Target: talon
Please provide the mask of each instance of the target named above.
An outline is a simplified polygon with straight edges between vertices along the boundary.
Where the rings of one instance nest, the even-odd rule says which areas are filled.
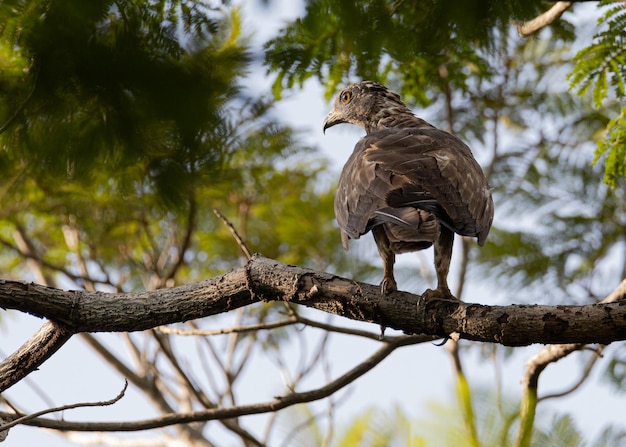
[[[380,285],[381,289],[381,293],[384,297],[385,296],[393,292],[397,291],[397,286],[396,281],[390,278],[385,278],[381,281]]]
[[[434,290],[428,289],[422,293],[418,301],[418,305],[419,305],[433,299],[455,301],[459,301],[456,297],[452,295],[448,288],[438,288]]]
[[[381,340],[381,342],[384,338],[385,330],[386,330],[386,326],[382,325],[380,325],[380,329],[379,340]]]
[[[439,343],[431,343],[435,346],[440,347],[445,345],[450,338],[451,337],[447,336]]]

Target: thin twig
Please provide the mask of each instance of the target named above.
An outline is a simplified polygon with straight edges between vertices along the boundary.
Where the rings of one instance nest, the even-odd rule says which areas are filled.
[[[330,445],[333,436],[334,430],[334,416],[336,403],[334,398],[332,396],[328,398],[327,418],[328,420],[328,425],[325,436],[322,441],[322,446],[326,447]],[[326,381],[330,380],[330,368],[331,366],[326,352],[324,352],[322,356],[322,366],[325,378]]]
[[[239,247],[245,256],[248,261],[252,258],[252,254],[245,242],[241,237],[230,221],[216,208],[214,208],[213,211],[216,216],[226,225],[235,239]]]
[[[302,316],[298,314],[295,314],[298,322],[306,325],[307,326],[313,327],[324,330],[328,332],[333,332],[348,335],[352,335],[370,339],[379,342],[392,341],[399,337],[404,337],[404,335],[396,336],[384,336],[382,339],[379,333],[369,331],[350,328],[319,322]],[[423,336],[421,341],[417,342],[418,343],[432,341],[442,337],[428,336]]]
[[[166,326],[160,326],[154,329],[165,334],[187,336],[209,336],[256,331],[263,330],[269,330],[294,324],[298,322],[295,318],[292,318],[266,323],[255,324],[251,325],[225,328],[213,330],[193,329],[183,329]]]
[[[202,390],[198,388],[195,382],[183,369],[175,355],[169,343],[164,334],[159,335],[155,330],[153,334],[162,351],[182,381],[181,386],[184,386],[189,393],[195,397],[198,402],[208,409],[212,409],[217,407],[216,403],[211,402]],[[235,419],[226,419],[221,421],[225,427],[256,446],[264,445],[259,441],[250,433],[241,427]]]
[[[164,427],[178,424],[230,418],[247,415],[275,412],[296,404],[310,402],[322,399],[329,396],[350,384],[376,366],[391,354],[395,349],[420,342],[422,337],[418,335],[399,338],[392,343],[387,341],[373,354],[355,367],[334,380],[319,388],[308,391],[291,393],[285,395],[263,403],[242,405],[235,407],[203,410],[186,413],[173,413],[154,418],[130,422],[80,422],[60,421],[43,418],[37,418],[27,421],[28,425],[60,430],[83,431],[137,431]],[[11,417],[15,415],[0,412],[0,417]]]
[[[624,279],[616,288],[603,299],[600,303],[607,303],[616,302],[621,300],[626,299],[626,279]]]
[[[110,400],[94,402],[82,402],[60,406],[46,409],[27,415],[22,416],[7,423],[0,425],[0,432],[11,428],[14,426],[30,421],[43,415],[56,412],[60,412],[71,409],[86,407],[101,407],[113,405],[123,397],[128,387],[128,381],[124,380],[125,384],[119,394]]]
[[[515,444],[515,447],[525,447],[530,445],[536,410],[536,406],[539,400],[537,393],[539,376],[549,364],[558,361],[573,352],[585,349],[585,344],[576,343],[574,344],[567,344],[553,345],[543,348],[526,362],[527,367],[522,382],[523,390],[522,403],[520,413],[520,426]],[[609,294],[599,303],[609,303],[621,300],[626,296],[626,278]],[[588,377],[589,372],[582,375],[581,381],[574,386],[573,390],[577,389],[584,381]],[[595,364],[595,360],[587,365],[589,369]],[[603,349],[601,344],[598,349]]]
[[[192,194],[189,198],[189,212],[187,216],[187,223],[184,236],[182,242],[178,248],[178,258],[166,276],[166,280],[173,280],[176,274],[185,261],[185,253],[190,248],[194,231],[196,227],[197,211],[197,203],[194,195]]]
[[[565,390],[557,393],[548,394],[537,398],[537,402],[553,398],[562,397],[570,394],[575,391],[585,382],[594,366],[597,360],[602,357],[602,351],[604,346],[600,345],[597,350],[594,350],[595,354],[592,355],[587,362],[579,380],[571,386]]]

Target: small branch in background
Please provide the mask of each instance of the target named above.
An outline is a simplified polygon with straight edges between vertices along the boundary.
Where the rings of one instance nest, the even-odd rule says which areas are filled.
[[[177,424],[186,424],[221,419],[231,419],[240,416],[275,412],[296,404],[306,403],[323,399],[344,388],[369,371],[381,362],[397,349],[404,346],[413,345],[421,336],[404,336],[382,344],[380,348],[353,368],[325,385],[308,391],[296,392],[291,392],[270,401],[254,404],[246,404],[233,407],[219,408],[180,413],[173,412],[154,418],[135,421],[111,422],[73,422],[64,420],[60,421],[43,418],[36,418],[26,421],[26,425],[69,431],[135,431],[166,427]],[[0,412],[0,418],[12,417],[13,415]]]
[[[252,254],[246,244],[232,224],[218,209],[214,208],[213,211],[216,216],[228,227],[230,231],[247,260],[249,260],[252,258]]]
[[[526,362],[527,367],[522,382],[523,392],[520,413],[520,425],[516,441],[514,447],[527,447],[531,446],[531,440],[535,417],[537,401],[537,392],[539,376],[548,365],[557,361],[567,356],[572,352],[583,349],[584,344],[564,344],[560,345],[553,345],[543,348]]]
[[[74,331],[66,325],[50,321],[46,321],[34,335],[12,354],[0,363],[0,393],[10,387],[24,378],[33,371],[37,369],[74,335]]]
[[[607,303],[616,302],[621,300],[626,299],[626,279],[624,279],[614,290],[601,301],[601,303]]]
[[[197,203],[194,195],[192,194],[189,198],[189,211],[187,217],[187,223],[182,241],[177,248],[177,257],[166,276],[166,283],[174,281],[176,274],[180,268],[185,262],[185,254],[191,246],[192,241],[192,237],[196,228],[197,212]]]
[[[294,324],[298,322],[298,320],[294,318],[290,318],[273,322],[226,328],[213,330],[193,329],[183,329],[166,326],[160,326],[155,329],[164,334],[187,336],[209,336],[248,332],[254,331],[274,329]]]
[[[19,417],[7,423],[0,425],[0,432],[7,430],[19,424],[23,424],[34,419],[47,414],[56,412],[60,412],[71,409],[87,407],[100,407],[109,406],[114,404],[123,398],[128,387],[128,381],[125,380],[124,386],[118,395],[111,399],[110,400],[94,402],[83,402],[65,405],[47,409]]]
[[[571,6],[573,2],[567,1],[557,1],[551,8],[535,18],[529,21],[521,23],[514,23],[520,37],[527,37],[547,26],[559,19],[562,14]]]
[[[460,408],[462,409],[462,416],[463,422],[467,431],[468,439],[468,444],[477,447],[480,445],[476,428],[476,423],[473,408],[471,389],[464,374],[459,352],[458,341],[454,339],[450,338],[445,345],[445,348],[449,354],[452,361],[456,379],[456,393]]]
[[[548,394],[537,398],[537,402],[538,402],[552,398],[562,397],[567,395],[577,390],[585,381],[588,377],[593,367],[598,359],[602,357],[602,353],[604,346],[600,345],[594,352],[594,355],[591,356],[587,362],[579,380],[574,384],[565,390],[557,393]]]
[[[33,242],[28,236],[25,228],[20,224],[16,222],[13,234],[13,238],[19,253],[23,253],[26,259],[26,262],[29,269],[35,276],[35,281],[40,284],[53,287],[55,283],[54,279],[44,271],[43,257]]]
[[[526,362],[527,367],[522,381],[523,393],[520,414],[520,426],[515,447],[523,447],[530,446],[536,408],[539,399],[537,394],[538,380],[540,375],[547,366],[565,357],[575,351],[585,349],[586,344],[570,344],[551,345],[543,348]],[[567,390],[558,394],[545,396],[541,399],[561,396],[572,392],[579,388],[588,376],[597,359],[601,354],[603,348],[601,344],[596,351],[597,355],[590,359],[579,381]],[[626,297],[626,278],[610,293],[599,303],[609,303],[618,301]]]

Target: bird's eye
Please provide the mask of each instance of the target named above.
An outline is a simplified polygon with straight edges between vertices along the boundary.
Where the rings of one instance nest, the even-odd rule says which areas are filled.
[[[351,100],[352,96],[351,92],[347,91],[346,91],[342,93],[341,92],[340,99],[342,103],[347,103]]]

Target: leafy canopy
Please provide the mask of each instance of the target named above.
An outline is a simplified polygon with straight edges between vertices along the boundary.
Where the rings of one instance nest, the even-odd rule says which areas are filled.
[[[332,218],[332,193],[318,184],[324,166],[312,149],[303,146],[295,132],[272,117],[273,101],[247,92],[239,85],[252,63],[237,8],[225,7],[218,2],[200,1],[148,2],[127,0],[63,1],[14,0],[0,3],[0,175],[6,180],[0,183],[0,242],[7,250],[0,252],[0,266],[5,277],[33,277],[27,256],[37,260],[44,276],[34,279],[53,285],[59,273],[75,287],[112,287],[123,290],[161,287],[188,280],[198,280],[238,265],[241,254],[230,232],[211,210],[216,207],[232,221],[254,251],[292,263],[310,262],[322,269],[339,258]],[[299,210],[302,206],[311,214],[304,218]]]
[[[600,31],[595,34],[592,43],[578,52],[574,59],[575,65],[569,76],[570,83],[580,96],[591,93],[595,106],[599,108],[602,104],[616,99],[623,104],[626,97],[626,28],[626,7],[623,2],[604,0],[599,4],[606,8],[604,13],[598,20],[598,27]],[[612,186],[616,186],[619,180],[626,175],[626,105],[622,105],[621,109],[606,125],[604,138],[599,141],[595,154],[594,163],[605,155],[605,182]]]
[[[42,183],[58,183],[63,180],[88,182],[94,171],[104,166],[122,170],[140,166],[164,195],[174,198],[183,193],[184,185],[178,179],[215,168],[229,152],[224,140],[233,132],[226,117],[226,105],[238,92],[237,77],[241,76],[249,60],[245,47],[240,44],[241,32],[237,10],[227,16],[205,2],[146,2],[98,0],[86,1],[11,1],[0,4],[0,51],[7,66],[0,83],[0,120],[4,134],[0,163],[3,173],[13,172],[14,163],[19,164]],[[117,178],[128,187],[134,187],[128,179]]]

